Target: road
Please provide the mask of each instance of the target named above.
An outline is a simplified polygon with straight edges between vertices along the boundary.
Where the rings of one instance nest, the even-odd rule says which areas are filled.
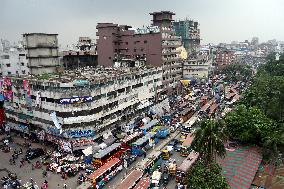
[[[65,182],[67,184],[67,188],[74,189],[77,187],[77,177],[69,178],[66,180],[61,179],[61,176],[57,174],[50,172],[48,172],[48,177],[44,179],[42,175],[43,169],[38,169],[32,170],[32,166],[28,163],[24,166],[20,168],[20,159],[24,157],[25,151],[28,149],[20,145],[24,143],[24,139],[17,137],[13,136],[12,139],[13,138],[14,142],[10,144],[11,149],[12,148],[11,152],[7,153],[0,151],[0,178],[7,176],[7,171],[14,173],[16,173],[22,184],[29,182],[31,178],[32,178],[35,182],[39,187],[45,181],[43,180],[47,180],[49,185],[49,188],[54,189],[63,189],[63,186]],[[10,165],[9,160],[11,158],[13,150],[17,149],[18,151],[20,148],[22,148],[24,153],[18,156],[20,157],[16,160],[16,165]],[[48,147],[41,145],[37,143],[31,143],[33,148],[39,147],[44,148],[48,148]],[[31,161],[33,163],[40,159],[38,158]],[[0,138],[4,137],[3,134]]]

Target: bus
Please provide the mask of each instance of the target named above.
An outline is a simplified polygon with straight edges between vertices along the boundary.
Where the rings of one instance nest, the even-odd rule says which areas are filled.
[[[131,189],[139,182],[143,175],[143,171],[139,170],[140,169],[136,169],[132,171],[126,176],[126,178],[115,188],[118,189]]]
[[[106,183],[119,173],[123,168],[121,161],[119,158],[113,158],[98,169],[96,170],[88,177],[89,179],[92,183],[94,188],[96,189],[100,189],[104,187]]]
[[[142,156],[144,152],[143,149],[143,148],[147,148],[147,147],[152,145],[152,140],[155,145],[158,141],[159,140],[155,137],[155,133],[149,132],[151,133],[148,133],[144,136],[143,137],[138,139],[138,140],[131,144],[131,151],[133,155]]]
[[[181,114],[182,123],[186,122],[187,120],[191,118],[191,117],[194,113],[194,108],[190,107],[192,108],[187,108],[183,110],[180,114]]]
[[[144,172],[149,174],[153,172],[153,171],[157,169],[158,166],[161,166],[162,162],[162,152],[160,151],[152,151],[148,156],[148,157],[143,159],[143,160],[138,163],[137,167],[141,169],[142,170],[144,170]]]
[[[151,121],[145,125],[141,127],[140,128],[141,131],[145,134],[151,129],[159,123],[159,120],[155,119]]]
[[[121,148],[121,143],[113,143],[113,144],[102,150],[101,150],[95,154],[94,153],[93,159],[93,163],[95,167],[99,167],[106,163],[110,158],[115,157],[119,157],[125,150]]]
[[[135,132],[135,133],[128,135],[123,139],[122,139],[121,143],[122,141],[122,146],[125,148],[129,148],[131,144],[132,143],[142,136],[142,133],[140,132]]]
[[[210,107],[209,113],[208,116],[210,117],[215,114],[216,109],[217,111],[218,106],[219,105],[214,102]]]
[[[190,147],[192,142],[194,138],[194,137],[193,133],[189,133],[191,134],[188,134],[186,138],[182,144],[181,150],[180,151],[180,155],[184,157],[188,156],[190,151]]]
[[[150,178],[149,177],[145,177],[141,179],[136,185],[133,189],[148,189],[150,186]]]
[[[198,115],[193,115],[189,120],[182,125],[182,132],[189,133],[190,133],[190,130],[194,125],[198,119]]]
[[[199,157],[199,153],[194,151],[192,151],[182,163],[177,169],[176,177],[176,181],[177,183],[186,184],[185,181],[186,183],[186,174],[198,158]]]

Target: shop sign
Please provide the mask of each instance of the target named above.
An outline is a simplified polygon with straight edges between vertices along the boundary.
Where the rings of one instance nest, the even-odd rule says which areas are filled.
[[[66,131],[68,137],[75,138],[83,137],[87,137],[94,136],[94,131],[89,129],[87,130],[83,130],[79,129],[81,130],[74,130]]]
[[[73,147],[80,147],[92,144],[94,143],[93,139],[79,139],[77,140],[72,140]]]
[[[92,102],[93,100],[92,96],[83,96],[85,97],[81,97],[65,98],[61,98],[59,102],[61,104],[78,104],[88,102]]]
[[[60,135],[60,130],[56,129],[58,128],[51,127],[47,127],[47,129],[48,133],[53,135],[58,136]]]

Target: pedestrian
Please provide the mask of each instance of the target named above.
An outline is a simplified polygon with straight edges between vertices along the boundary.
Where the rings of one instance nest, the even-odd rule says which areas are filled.
[[[43,173],[43,177],[47,177],[47,171],[45,170],[44,169],[42,175]]]
[[[144,152],[144,157],[145,159],[147,155],[145,149]]]
[[[65,183],[64,182],[63,189],[67,189],[67,184]]]

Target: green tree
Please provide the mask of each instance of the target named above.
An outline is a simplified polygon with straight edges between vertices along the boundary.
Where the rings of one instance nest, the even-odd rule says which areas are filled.
[[[201,157],[205,162],[208,165],[213,162],[216,158],[217,155],[224,158],[226,151],[224,146],[224,142],[227,140],[227,136],[224,124],[224,122],[220,120],[214,120],[208,119],[210,120],[201,121],[199,124],[200,128],[195,131],[194,134],[195,137],[192,143],[192,149],[195,151],[199,152]]]
[[[256,144],[262,144],[264,138],[268,136],[269,136],[270,132],[271,131],[275,130],[277,128],[273,121],[266,116],[261,110],[255,107],[247,107],[244,105],[239,105],[235,110],[231,112],[226,115],[225,120],[227,128],[229,135],[233,138],[238,139],[242,142]]]
[[[253,72],[252,73],[252,68],[250,66],[243,64],[232,64],[225,66],[221,71],[222,74],[226,74],[226,76],[225,81],[229,82],[233,82],[242,81],[246,82],[250,80],[252,76]]]
[[[263,143],[263,147],[264,155],[266,158],[270,158],[274,161],[276,160],[279,154],[279,147],[284,145],[284,130],[277,130],[275,131],[271,131],[265,138],[264,136]]]
[[[225,189],[229,188],[229,186],[225,177],[223,177],[221,173],[222,169],[221,168],[218,164],[214,163],[211,164],[210,168],[209,170],[206,164],[206,163],[200,160],[201,161],[196,162],[191,169],[187,174],[187,188],[192,189]]]

